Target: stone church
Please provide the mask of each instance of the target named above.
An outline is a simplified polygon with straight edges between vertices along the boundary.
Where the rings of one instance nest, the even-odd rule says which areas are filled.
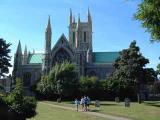
[[[72,14],[72,12],[70,9],[69,24],[69,38],[66,38],[64,34],[61,35],[57,42],[53,47],[51,46],[52,34],[52,29],[51,24],[50,17],[49,17],[47,26],[45,32],[45,42],[44,53],[36,53],[33,51],[32,53],[27,51],[27,47],[25,46],[24,52],[22,52],[20,40],[14,58],[13,79],[17,77],[23,79],[25,88],[26,87],[28,87],[35,83],[35,81],[39,79],[42,74],[47,74],[56,63],[60,63],[64,61],[69,61],[75,64],[78,72],[79,76],[96,76],[101,79],[103,79],[107,77],[113,70],[113,63],[118,56],[119,56],[119,52],[93,52],[92,43],[92,18],[89,10],[88,8],[87,20],[84,22],[81,21],[79,15],[77,22],[75,19]]]

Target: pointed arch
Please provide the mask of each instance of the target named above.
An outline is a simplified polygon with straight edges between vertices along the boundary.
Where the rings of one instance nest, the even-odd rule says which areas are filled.
[[[66,48],[65,47],[61,47],[59,48],[55,51],[54,52],[52,58],[52,65],[53,67],[55,63],[61,63],[65,61],[69,61],[69,62],[73,61],[73,56],[71,52]]]

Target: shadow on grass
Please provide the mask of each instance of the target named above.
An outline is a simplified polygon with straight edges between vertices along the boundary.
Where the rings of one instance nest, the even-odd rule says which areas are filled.
[[[160,101],[149,101],[147,102],[143,103],[150,106],[159,107],[160,107]]]
[[[114,104],[108,103],[110,104],[106,103],[100,103],[101,106],[120,106],[120,104]],[[96,105],[93,103],[91,103],[91,105]]]
[[[101,103],[100,101],[100,105],[103,106],[121,106],[121,104],[115,103],[116,104],[112,103]],[[71,102],[66,102],[64,103],[73,104],[71,105],[75,104],[72,100]],[[95,103],[93,102],[89,105],[93,105],[94,107]]]
[[[102,103],[99,105],[106,106],[119,106],[121,104],[112,104]]]
[[[99,112],[101,110],[97,110],[93,109],[95,110],[90,110],[90,112]]]

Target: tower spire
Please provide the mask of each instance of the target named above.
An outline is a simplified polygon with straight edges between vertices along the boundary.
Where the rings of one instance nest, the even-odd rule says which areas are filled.
[[[48,18],[48,22],[47,26],[46,31],[51,31],[51,25],[50,18],[50,14]]]
[[[24,53],[26,56],[27,52],[27,46],[25,44],[25,48]]]
[[[27,46],[25,44],[25,48],[23,58],[23,64],[27,64],[28,56],[27,50]]]
[[[92,20],[89,7],[88,8],[88,22],[91,23],[92,23]]]
[[[70,7],[70,23],[71,25],[73,21],[71,20],[73,19],[72,16],[72,9]]]
[[[17,49],[17,52],[15,53],[20,53],[21,54],[22,53],[21,44],[20,39],[19,41]]]
[[[51,50],[51,42],[52,32],[50,20],[50,16],[49,15],[47,27],[45,33],[45,54],[44,58],[43,65],[42,69],[43,73],[48,73],[50,68],[50,64]]]
[[[78,31],[80,28],[80,14],[78,14],[78,18],[77,29]]]
[[[75,23],[75,16],[73,16],[73,23]]]

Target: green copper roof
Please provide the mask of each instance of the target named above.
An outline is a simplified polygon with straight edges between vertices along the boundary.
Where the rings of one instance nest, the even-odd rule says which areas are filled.
[[[96,63],[113,63],[119,56],[119,52],[93,52],[93,62]]]
[[[93,62],[96,63],[113,63],[119,56],[119,52],[93,52]],[[40,53],[35,53],[37,54],[30,54],[29,56],[28,63],[31,64],[42,64],[42,62],[44,55]]]
[[[36,54],[31,54],[29,55],[29,59],[28,63],[31,64],[42,64],[42,60],[44,56],[42,55],[44,54],[38,53]]]

